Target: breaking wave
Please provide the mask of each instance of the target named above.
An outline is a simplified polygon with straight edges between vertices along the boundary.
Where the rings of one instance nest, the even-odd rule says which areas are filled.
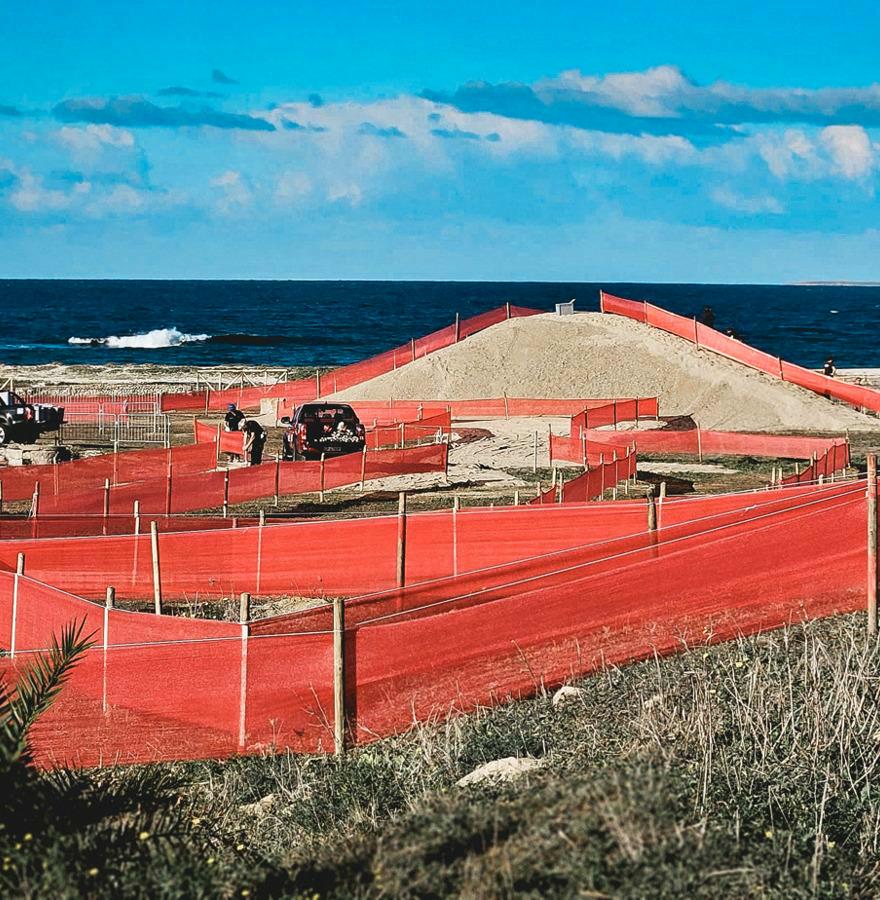
[[[210,340],[212,336],[205,334],[192,334],[182,333],[177,328],[153,329],[144,333],[119,336],[115,335],[95,338],[71,337],[67,340],[69,344],[97,347],[102,346],[115,349],[128,349],[132,348],[147,349],[156,349],[174,347],[187,343],[202,342]]]

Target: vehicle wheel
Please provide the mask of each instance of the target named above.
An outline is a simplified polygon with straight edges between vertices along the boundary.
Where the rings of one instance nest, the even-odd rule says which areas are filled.
[[[4,423],[0,422],[0,445],[6,444],[9,438],[9,433],[8,426]]]

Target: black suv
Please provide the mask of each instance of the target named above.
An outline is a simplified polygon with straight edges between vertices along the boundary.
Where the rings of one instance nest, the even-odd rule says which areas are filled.
[[[57,430],[63,422],[65,409],[49,405],[28,403],[12,391],[0,391],[0,446],[12,440],[21,443],[33,443],[42,432]]]
[[[318,458],[322,455],[335,456],[362,451],[365,445],[365,430],[354,410],[348,404],[327,402],[304,403],[295,409],[293,416],[281,418],[281,423],[288,426],[283,437],[283,457],[287,460]]]

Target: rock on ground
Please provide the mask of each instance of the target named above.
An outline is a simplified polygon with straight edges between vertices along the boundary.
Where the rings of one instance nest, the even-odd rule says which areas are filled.
[[[487,780],[512,781],[524,775],[542,768],[543,762],[540,760],[529,757],[507,757],[485,763],[458,781],[456,785],[461,786],[476,784]]]

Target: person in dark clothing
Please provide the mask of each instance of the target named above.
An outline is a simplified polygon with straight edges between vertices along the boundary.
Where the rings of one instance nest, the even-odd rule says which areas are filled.
[[[715,320],[715,314],[713,309],[709,306],[705,306],[700,315],[700,322],[710,328],[714,328]]]
[[[225,430],[230,432],[239,431],[244,420],[245,416],[236,406],[233,402],[227,405],[227,412],[225,416]]]
[[[836,367],[833,358],[829,357],[826,361],[823,367],[823,374],[829,377],[834,377],[836,374]]]
[[[249,461],[250,465],[259,465],[262,461],[262,455],[264,446],[268,436],[264,428],[254,419],[250,419],[245,422],[244,428],[245,436],[244,447],[245,459]]]

